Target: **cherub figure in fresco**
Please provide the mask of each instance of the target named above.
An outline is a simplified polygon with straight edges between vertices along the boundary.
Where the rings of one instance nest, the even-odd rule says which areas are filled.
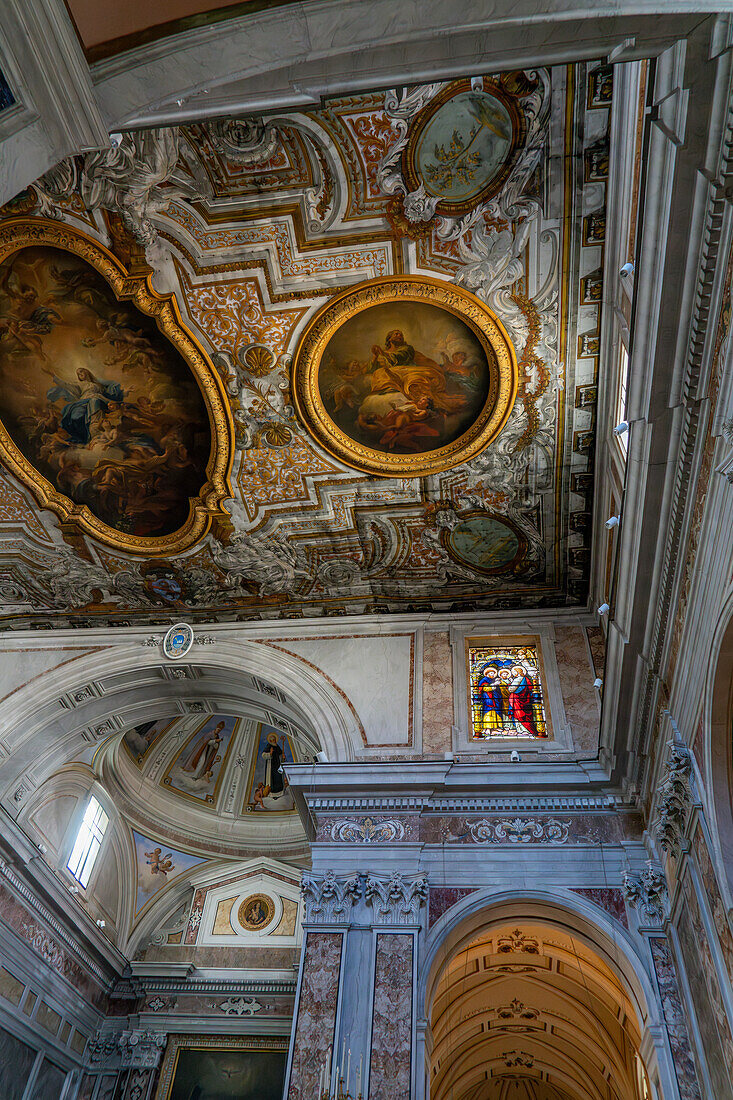
[[[429,397],[423,396],[414,401],[394,408],[378,421],[386,428],[378,443],[387,450],[392,450],[398,447],[405,451],[419,451],[425,448],[426,443],[432,438],[439,438],[440,432],[427,422],[433,410]]]
[[[133,329],[124,324],[125,316],[121,314],[113,321],[104,317],[99,317],[96,322],[97,337],[84,337],[81,342],[86,347],[91,348],[103,343],[111,345],[115,354],[104,359],[105,364],[110,366],[119,364],[128,357],[131,350],[138,349],[150,353],[151,345],[149,340],[142,331]]]
[[[62,317],[56,309],[53,297],[45,294],[38,269],[41,260],[32,264],[27,261],[23,264],[9,264],[0,277],[0,295],[5,298],[5,317],[0,320],[0,339],[12,339],[25,350],[13,353],[22,355],[34,353],[43,361],[47,360],[41,337],[50,333],[56,324],[62,323]]]
[[[145,852],[146,862],[150,867],[150,872],[152,875],[161,874],[165,877],[174,867],[172,859],[172,853],[168,853],[162,855],[162,847],[155,847],[152,852]]]

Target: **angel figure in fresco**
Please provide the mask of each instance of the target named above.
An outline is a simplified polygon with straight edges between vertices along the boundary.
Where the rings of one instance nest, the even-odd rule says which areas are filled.
[[[150,867],[150,872],[152,875],[161,874],[165,877],[174,867],[172,859],[172,853],[167,853],[163,856],[161,847],[155,847],[152,852],[145,852],[146,862]]]
[[[64,401],[60,419],[61,426],[73,443],[84,445],[88,444],[97,427],[113,403],[122,401],[124,396],[121,386],[117,383],[99,379],[87,368],[78,368],[76,373],[77,383],[69,382],[57,377],[49,368],[43,368],[53,379],[54,384],[47,392],[47,398],[52,403]]]
[[[284,749],[279,743],[277,734],[273,731],[267,734],[267,748],[261,753],[266,762],[266,773],[262,797],[269,796],[275,798],[281,797],[285,792],[288,782],[282,770],[281,764],[284,757]]]
[[[125,314],[120,314],[111,319],[100,317],[96,320],[97,337],[83,337],[82,344],[86,347],[94,347],[102,343],[108,343],[113,349],[113,355],[105,359],[105,365],[117,365],[127,359],[132,350],[141,350],[149,354],[154,350],[149,340],[141,330],[132,329],[125,324]]]
[[[205,733],[184,762],[181,770],[189,775],[194,779],[204,778],[207,774],[213,775],[213,766],[222,743],[222,731],[226,725],[222,720],[212,730]]]
[[[42,361],[47,360],[41,337],[50,333],[56,324],[62,323],[62,319],[52,299],[44,294],[37,268],[41,261],[34,264],[10,264],[0,276],[0,295],[6,299],[5,315],[0,321],[0,340],[12,340],[24,351],[16,350],[15,355],[37,354]]]

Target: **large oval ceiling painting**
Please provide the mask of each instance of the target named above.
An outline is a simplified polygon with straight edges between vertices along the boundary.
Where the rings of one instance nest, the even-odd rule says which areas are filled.
[[[517,370],[513,348],[497,316],[473,295],[445,282],[402,275],[374,280],[338,294],[315,317],[303,335],[294,361],[293,394],[299,415],[319,444],[348,465],[369,473],[402,477],[425,476],[467,461],[494,439],[504,426],[516,396]]]
[[[156,295],[145,276],[130,278],[113,255],[85,236],[53,223],[22,222],[3,226],[0,249],[0,447],[4,463],[32,489],[42,505],[52,508],[64,521],[77,523],[85,532],[128,552],[167,553],[190,546],[205,533],[215,515],[223,518],[222,503],[228,493],[229,450],[228,411],[215,370],[180,321],[174,302]]]

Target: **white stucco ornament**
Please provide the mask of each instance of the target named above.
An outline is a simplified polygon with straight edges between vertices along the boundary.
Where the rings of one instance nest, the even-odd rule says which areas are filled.
[[[171,627],[167,632],[163,641],[163,652],[166,657],[173,660],[181,658],[187,654],[191,648],[194,638],[194,634],[192,629],[188,624],[180,623]]]

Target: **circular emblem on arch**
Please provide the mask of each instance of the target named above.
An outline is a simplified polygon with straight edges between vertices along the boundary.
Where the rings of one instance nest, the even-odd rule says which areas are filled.
[[[269,925],[275,916],[275,903],[269,895],[259,893],[245,898],[238,908],[238,920],[242,927],[255,931],[263,929]]]
[[[427,476],[468,461],[494,440],[506,423],[517,393],[517,362],[509,337],[496,315],[475,296],[451,284],[432,279],[409,276],[390,276],[364,283],[340,293],[315,315],[303,335],[293,361],[292,396],[300,419],[319,444],[344,463],[366,473],[400,477]]]
[[[163,649],[164,655],[170,659],[177,659],[181,658],[187,654],[191,648],[194,638],[194,633],[192,628],[188,624],[180,623],[173,626],[167,631],[163,643]]]

